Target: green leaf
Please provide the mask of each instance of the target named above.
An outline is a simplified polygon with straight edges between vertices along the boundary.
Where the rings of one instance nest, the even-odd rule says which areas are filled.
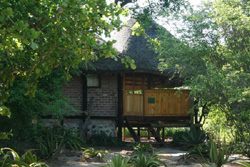
[[[130,66],[132,70],[135,70],[136,69],[136,65],[135,64],[131,64]]]
[[[38,68],[35,69],[36,74],[40,75],[38,74],[40,74],[40,69]]]
[[[31,29],[31,37],[34,39],[38,38],[38,37],[40,33],[39,31],[35,31],[34,29]]]
[[[9,117],[10,119],[11,114],[10,109],[9,111],[9,107],[8,109],[7,107],[2,105],[1,107],[0,105],[0,115]]]
[[[34,50],[38,49],[38,44],[34,42],[31,43],[31,48]]]
[[[13,15],[13,11],[12,8],[8,7],[7,9],[6,7],[5,14],[8,15]]]

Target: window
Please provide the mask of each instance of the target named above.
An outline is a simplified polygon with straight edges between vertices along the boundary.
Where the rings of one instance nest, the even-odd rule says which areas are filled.
[[[101,87],[100,80],[100,75],[96,74],[87,74],[87,86],[89,87],[96,88]]]

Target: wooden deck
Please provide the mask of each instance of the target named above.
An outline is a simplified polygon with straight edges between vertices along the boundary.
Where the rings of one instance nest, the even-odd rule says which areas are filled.
[[[190,90],[175,90],[170,87],[166,87],[169,78],[163,76],[143,73],[129,74],[124,73],[122,80],[123,85],[121,90],[122,94],[122,112],[119,118],[120,122],[119,126],[127,127],[133,137],[135,141],[140,141],[140,129],[145,129],[155,138],[157,142],[164,144],[164,133],[162,137],[159,134],[160,130],[164,130],[165,127],[189,127],[192,123],[192,115],[188,113],[192,104],[190,97]],[[121,134],[121,129],[118,133]],[[137,129],[137,133],[136,134],[135,129]]]
[[[189,96],[189,91],[187,90],[178,91],[174,90],[145,90],[140,94],[128,94],[124,93],[124,101],[123,116],[176,116],[174,117],[183,116],[189,116],[188,112],[191,106],[191,102]]]

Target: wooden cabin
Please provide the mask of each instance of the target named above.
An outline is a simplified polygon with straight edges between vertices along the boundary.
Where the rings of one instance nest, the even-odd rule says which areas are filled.
[[[80,129],[89,135],[102,132],[122,137],[122,127],[127,127],[130,131],[136,141],[139,141],[139,134],[136,134],[134,129],[147,128],[159,142],[161,140],[155,128],[163,128],[169,126],[189,126],[192,122],[192,117],[188,112],[193,104],[189,94],[189,90],[174,89],[183,85],[183,79],[173,75],[172,70],[164,71],[163,73],[158,70],[158,65],[159,61],[157,56],[152,50],[144,37],[133,36],[132,31],[129,27],[136,23],[134,20],[130,20],[127,27],[123,27],[121,31],[112,34],[112,38],[117,41],[113,46],[121,56],[125,55],[135,60],[136,70],[126,68],[119,60],[115,61],[111,59],[104,59],[100,58],[98,61],[91,64],[87,69],[82,66],[83,75],[73,77],[69,83],[63,87],[65,93],[69,98],[73,100],[72,105],[75,105],[78,110],[87,110],[90,114],[83,119],[78,116],[73,120],[65,119],[75,123],[78,119]],[[153,38],[157,36],[157,24],[153,24],[146,32],[149,36]]]
[[[192,122],[192,115],[189,114],[189,110],[191,109],[192,102],[190,96],[190,90],[181,90],[171,89],[166,83],[167,76],[157,74],[139,73],[124,73],[123,76],[123,81],[122,92],[123,98],[122,119],[124,124],[121,126],[127,127],[134,138],[134,140],[139,141],[140,128],[146,128],[150,131],[157,141],[162,142],[164,139],[164,135],[163,133],[162,140],[154,129],[156,128],[158,131],[167,127],[188,127]],[[137,127],[138,134],[136,135],[133,127]]]

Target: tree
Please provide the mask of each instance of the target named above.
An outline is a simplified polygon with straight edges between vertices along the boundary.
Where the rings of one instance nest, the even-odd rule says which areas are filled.
[[[8,99],[10,90],[15,79],[18,78],[27,82],[27,90],[26,94],[34,94],[38,83],[39,78],[47,76],[56,67],[63,67],[67,72],[71,68],[77,68],[81,61],[97,60],[99,57],[112,58],[116,59],[116,51],[112,48],[113,40],[102,44],[99,39],[102,35],[109,36],[111,31],[120,28],[121,21],[119,15],[124,13],[120,7],[113,4],[108,5],[105,1],[101,0],[39,0],[35,1],[25,0],[21,1],[17,0],[1,0],[0,5],[0,77],[0,115],[10,115],[9,109],[4,106],[4,102]]]
[[[54,68],[59,67],[64,68],[67,73],[72,68],[77,68],[80,62],[85,61],[94,61],[101,57],[117,59],[115,50],[112,47],[113,41],[103,43],[101,40],[101,35],[110,36],[110,32],[116,29],[120,29],[121,25],[120,14],[127,13],[118,6],[112,3],[108,5],[105,0],[87,0],[83,1],[79,0],[39,0],[35,1],[25,0],[21,1],[15,0],[2,0],[0,3],[0,74],[0,114],[10,116],[10,111],[4,104],[8,99],[10,90],[14,82],[17,78],[26,82],[27,90],[26,94],[34,95],[40,78],[49,75]],[[162,6],[168,7],[174,9],[177,7],[182,0],[171,0],[169,1],[160,1]],[[132,63],[131,67],[134,67],[133,62],[126,58],[121,62],[128,63]],[[117,0],[124,5],[130,1]],[[152,2],[149,6],[153,12]]]
[[[207,104],[211,109],[215,109],[225,113],[229,127],[236,129],[236,138],[239,142],[243,142],[245,153],[250,157],[250,147],[249,143],[250,135],[250,102],[250,54],[249,50],[250,40],[250,14],[249,16],[250,3],[246,1],[234,0],[216,0],[212,3],[207,4],[197,11],[192,9],[188,10],[187,14],[183,16],[184,21],[187,26],[185,29],[178,29],[181,33],[180,39],[172,38],[163,33],[160,37],[161,41],[158,45],[157,51],[160,55],[162,61],[158,67],[162,70],[169,68],[174,68],[177,74],[185,78],[185,85],[190,87],[192,96]]]
[[[175,13],[180,12],[182,8],[184,8],[189,4],[187,0],[146,0],[142,1],[134,0],[115,0],[115,4],[119,4],[123,7],[127,7],[128,8],[132,11],[131,13],[131,17],[132,17],[138,21],[142,26],[143,27],[147,29],[151,25],[153,20],[157,20],[159,16],[161,18],[163,14],[164,16]]]

